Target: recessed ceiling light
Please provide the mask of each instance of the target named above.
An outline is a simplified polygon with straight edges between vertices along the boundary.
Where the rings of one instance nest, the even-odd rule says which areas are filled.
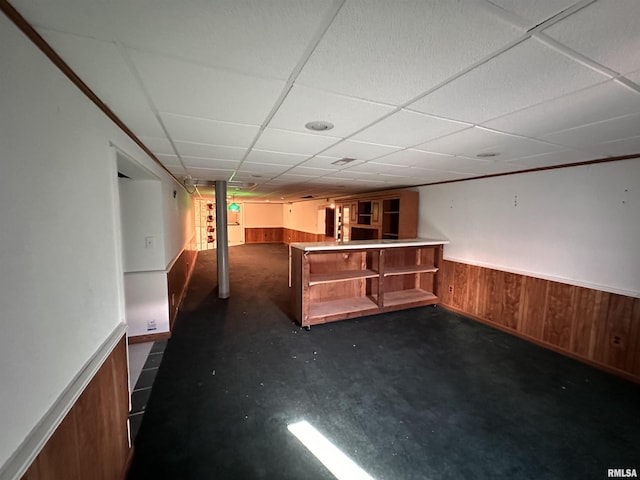
[[[476,155],[477,158],[491,158],[500,155],[500,153],[498,152],[484,152]]]
[[[305,127],[310,130],[317,131],[324,131],[332,129],[334,126],[332,123],[324,121],[312,121],[305,124]]]
[[[356,160],[355,158],[350,158],[347,157],[340,159],[330,163],[332,164],[335,165],[345,165],[352,162]]]

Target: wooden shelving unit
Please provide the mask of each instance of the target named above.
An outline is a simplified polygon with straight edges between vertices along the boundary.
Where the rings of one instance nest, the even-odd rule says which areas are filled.
[[[438,273],[442,252],[443,240],[412,239],[380,242],[370,241],[295,243],[290,245],[290,266],[293,310],[296,320],[304,327],[327,322],[438,303]]]
[[[335,238],[339,240],[365,240],[388,239],[402,239],[415,238],[417,234],[419,192],[411,190],[398,190],[388,192],[339,198],[335,198],[337,215],[340,220],[336,224]]]

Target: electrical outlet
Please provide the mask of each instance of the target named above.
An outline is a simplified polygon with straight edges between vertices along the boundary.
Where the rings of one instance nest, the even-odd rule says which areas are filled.
[[[448,288],[448,292],[451,294],[455,293],[454,292],[454,287],[453,285],[449,285]]]
[[[622,338],[618,335],[613,335],[611,339],[611,343],[614,345],[621,345],[622,343]]]
[[[157,329],[157,327],[155,319],[152,319],[147,321],[147,331],[153,331]]]
[[[155,247],[155,237],[153,236],[145,236],[145,248],[148,249],[154,249]]]

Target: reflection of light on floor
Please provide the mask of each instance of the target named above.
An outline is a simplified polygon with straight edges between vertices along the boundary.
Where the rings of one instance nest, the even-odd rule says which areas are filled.
[[[373,480],[373,478],[364,471],[354,462],[349,458],[306,421],[302,421],[297,423],[286,426],[305,446],[308,450],[321,461],[338,480]]]

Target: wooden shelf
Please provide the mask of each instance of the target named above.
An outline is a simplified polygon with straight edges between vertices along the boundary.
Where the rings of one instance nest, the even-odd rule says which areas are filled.
[[[419,303],[431,304],[436,303],[438,299],[435,294],[421,289],[412,289],[408,290],[404,290],[392,292],[385,292],[384,297],[384,306],[386,307],[400,305]]]
[[[291,278],[293,311],[296,319],[303,327],[404,309],[438,303],[439,267],[442,256],[442,242],[417,239],[405,240],[394,239],[380,242],[372,241],[361,241],[343,245],[335,244],[313,244],[297,243],[291,244]]]
[[[327,301],[315,303],[309,306],[309,320],[318,319],[340,315],[345,315],[369,311],[373,313],[378,310],[378,306],[374,301],[367,297],[355,297],[353,298],[343,299]]]
[[[384,276],[400,275],[420,273],[434,273],[438,271],[438,268],[432,265],[409,265],[411,266],[393,267],[385,267]]]
[[[319,284],[339,282],[369,278],[375,278],[379,276],[378,272],[368,269],[363,270],[358,270],[340,271],[328,273],[318,273],[310,275],[309,284],[310,286]]]

